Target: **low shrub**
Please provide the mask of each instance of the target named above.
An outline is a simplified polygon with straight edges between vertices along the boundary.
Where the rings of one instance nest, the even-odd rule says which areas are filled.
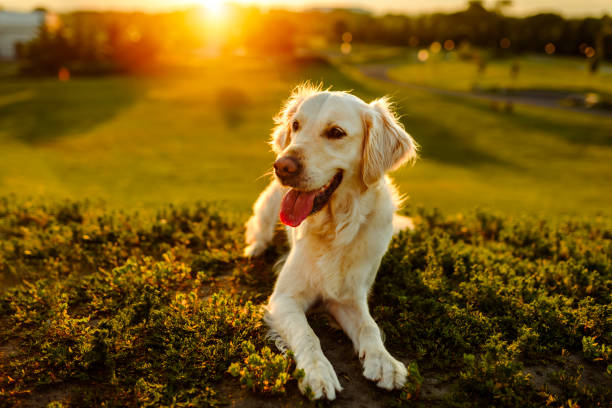
[[[274,261],[284,247],[282,242],[259,258],[247,260],[241,256],[243,227],[228,222],[208,206],[168,207],[150,215],[112,212],[80,202],[35,204],[0,198],[0,399],[3,405],[36,405],[33,399],[52,388],[65,390],[59,399],[54,393],[48,402],[63,406],[214,406],[232,402],[226,387],[281,400],[297,393],[296,380],[301,376],[290,355],[282,356],[267,345],[260,305],[272,290]],[[417,229],[395,236],[383,260],[372,295],[371,311],[385,334],[389,351],[408,363],[409,381],[403,390],[393,393],[378,391],[373,383],[364,393],[387,405],[490,406],[608,406],[612,400],[611,338],[612,237],[609,220],[574,220],[557,224],[527,217],[514,219],[486,213],[447,217],[435,211],[412,210]],[[334,332],[339,341],[349,342],[341,332]],[[444,392],[430,393],[439,384]]]

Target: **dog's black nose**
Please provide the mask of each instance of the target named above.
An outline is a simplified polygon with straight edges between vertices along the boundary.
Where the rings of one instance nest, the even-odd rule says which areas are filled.
[[[275,173],[281,180],[285,180],[289,178],[297,176],[300,172],[302,167],[299,161],[295,158],[291,156],[285,156],[278,159],[274,164]]]

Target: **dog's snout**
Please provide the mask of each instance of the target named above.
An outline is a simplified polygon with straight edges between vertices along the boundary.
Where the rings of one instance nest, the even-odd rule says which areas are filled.
[[[278,159],[274,164],[275,173],[281,180],[285,180],[289,178],[297,176],[301,170],[301,165],[299,161],[295,157],[289,156],[285,156]]]

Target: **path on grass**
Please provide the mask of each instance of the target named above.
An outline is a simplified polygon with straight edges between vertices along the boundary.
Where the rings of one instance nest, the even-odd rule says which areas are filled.
[[[466,91],[457,91],[444,89],[401,81],[389,77],[388,70],[394,66],[390,64],[368,64],[359,66],[360,72],[370,78],[411,89],[428,92],[439,95],[448,96],[459,98],[497,103],[512,103],[564,110],[582,113],[586,113],[606,117],[612,117],[612,111],[574,106],[565,106],[560,103],[571,94],[551,91],[547,92],[543,91],[539,92],[535,91],[518,95],[502,95],[486,93],[478,93]]]

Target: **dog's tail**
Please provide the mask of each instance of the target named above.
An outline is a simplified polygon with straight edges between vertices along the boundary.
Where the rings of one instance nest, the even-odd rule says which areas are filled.
[[[394,214],[392,223],[393,225],[393,233],[394,235],[404,230],[414,230],[414,224],[412,218],[404,216],[398,214]]]

